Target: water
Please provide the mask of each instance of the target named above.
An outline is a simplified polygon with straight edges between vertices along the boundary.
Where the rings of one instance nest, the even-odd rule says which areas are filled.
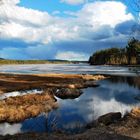
[[[95,88],[91,88],[83,89],[83,94],[79,97],[75,99],[66,99],[64,100],[57,98],[57,101],[60,107],[56,110],[52,110],[49,114],[44,114],[46,113],[41,114],[37,117],[28,119],[22,122],[14,124],[10,124],[5,122],[0,124],[0,135],[13,134],[28,132],[46,132],[50,133],[52,132],[59,131],[69,133],[79,133],[85,131],[85,126],[102,115],[111,112],[121,112],[123,115],[134,107],[136,106],[140,106],[140,101],[136,100],[135,97],[140,97],[140,67],[128,67],[106,66],[91,66],[87,64],[39,64],[37,65],[2,65],[0,68],[0,72],[9,73],[31,74],[32,73],[62,73],[95,74],[104,74],[111,75],[111,78],[99,81],[100,86]],[[29,94],[35,91],[26,91],[9,93],[2,96],[0,96],[0,100],[12,96]],[[38,90],[39,94],[43,91]]]
[[[140,101],[136,100],[135,98],[136,96],[140,96],[140,77],[131,77],[113,76],[109,79],[107,79],[99,81],[100,86],[95,88],[91,88],[83,89],[83,93],[79,98],[73,99],[68,99],[64,100],[57,98],[57,101],[59,105],[59,108],[50,112],[49,114],[44,114],[46,113],[41,114],[37,117],[28,119],[20,123],[15,124],[11,124],[5,123],[0,124],[0,133],[1,135],[12,134],[28,132],[49,132],[49,133],[57,131],[65,132],[70,134],[73,133],[79,133],[85,131],[85,126],[89,123],[96,119],[100,116],[107,113],[112,112],[120,112],[124,115],[125,113],[129,111],[135,106],[140,106]]]
[[[140,96],[140,78],[124,77],[112,77],[112,78],[100,81],[99,84],[102,86],[95,88],[91,88],[83,89],[84,92],[85,93],[78,98],[73,100],[70,99],[66,100],[58,99],[58,100],[60,107],[56,110],[51,112],[48,117],[49,131],[51,132],[56,130],[59,129],[62,131],[69,133],[78,133],[84,131],[84,126],[96,119],[100,116],[110,112],[121,112],[123,116],[126,112],[129,112],[132,108],[136,106],[140,106],[140,101],[135,100],[135,97]],[[51,120],[55,120],[55,127],[50,127],[54,122]]]
[[[31,65],[4,65],[0,66],[0,72],[9,73],[18,73],[22,74],[22,73],[26,74],[39,73],[70,73],[75,74],[73,73],[84,74],[107,74],[116,75],[131,76],[136,76],[140,75],[140,67],[129,67],[111,66],[91,66],[87,64],[31,64],[33,65],[29,64]]]

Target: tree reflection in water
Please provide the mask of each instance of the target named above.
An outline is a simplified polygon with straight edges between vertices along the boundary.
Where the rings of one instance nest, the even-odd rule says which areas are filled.
[[[112,76],[109,78],[109,82],[110,81],[113,83],[125,83],[129,85],[130,86],[134,86],[132,87],[139,88],[140,90],[140,76],[131,77],[127,77],[123,76],[125,77],[121,76]]]

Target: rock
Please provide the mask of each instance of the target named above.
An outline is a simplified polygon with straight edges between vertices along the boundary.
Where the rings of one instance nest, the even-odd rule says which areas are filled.
[[[119,112],[113,112],[106,114],[99,117],[97,121],[97,122],[102,124],[107,125],[114,123],[120,120],[121,118],[121,113]]]
[[[98,87],[100,85],[94,82],[96,81],[86,81],[85,83],[85,87]]]
[[[57,89],[53,90],[53,94],[57,97],[58,97],[62,99],[74,99],[79,97],[82,93],[83,92],[79,89],[67,88],[60,88],[62,89]]]

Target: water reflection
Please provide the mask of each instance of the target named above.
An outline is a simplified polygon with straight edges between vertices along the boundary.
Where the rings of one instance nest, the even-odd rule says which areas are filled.
[[[116,84],[117,83],[125,83],[129,85],[140,89],[140,76],[132,77],[128,77],[130,76],[126,77],[116,76],[112,76],[112,78],[111,76],[109,80],[111,81],[111,82]]]
[[[96,88],[91,88],[83,89],[84,94],[83,94],[79,97],[80,98],[63,100],[58,98],[59,108],[56,110],[51,111],[48,115],[41,115],[35,118],[29,119],[19,124],[14,124],[12,127],[14,128],[16,127],[15,131],[11,133],[11,127],[12,126],[8,127],[6,125],[2,124],[0,124],[0,134],[13,133],[24,132],[47,132],[52,133],[50,132],[58,131],[70,133],[78,133],[85,130],[84,127],[86,124],[96,119],[100,116],[109,112],[118,112],[118,111],[124,114],[128,111],[129,111],[135,106],[140,106],[140,102],[134,99],[136,96],[140,94],[140,92],[139,87],[140,89],[139,83],[140,77],[112,77],[109,79],[103,80],[99,82],[100,86]]]
[[[139,102],[135,100],[135,96],[139,95],[140,91],[137,87],[138,87],[137,82],[135,81],[139,80],[139,78],[133,77],[116,77],[111,77],[111,79],[108,79],[100,81],[100,87],[94,88],[83,89],[84,94],[82,95],[77,99],[73,100],[64,100],[58,99],[59,104],[60,108],[56,111],[51,112],[48,117],[50,116],[50,120],[49,123],[51,123],[53,118],[57,116],[59,113],[59,117],[57,118],[57,122],[58,122],[55,129],[57,128],[67,132],[71,132],[73,130],[69,129],[65,129],[70,127],[71,129],[71,124],[73,124],[73,128],[77,128],[77,124],[73,122],[77,122],[78,119],[82,125],[78,128],[80,128],[85,125],[91,121],[98,118],[100,116],[109,112],[120,112],[124,115],[127,111],[129,111],[135,106],[139,106],[140,104]],[[129,84],[132,83],[128,81],[133,81],[133,84]],[[67,124],[66,128],[65,128],[65,124]]]
[[[47,132],[47,116],[44,114],[42,114],[37,117],[25,120],[26,121],[22,122],[21,132]]]

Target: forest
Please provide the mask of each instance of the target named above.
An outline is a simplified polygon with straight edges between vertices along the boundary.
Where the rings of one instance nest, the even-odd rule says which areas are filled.
[[[95,52],[91,57],[90,55],[89,62],[92,65],[139,65],[140,63],[140,41],[134,38],[133,38],[129,40],[126,46],[127,47],[121,48],[115,47],[102,50]]]

